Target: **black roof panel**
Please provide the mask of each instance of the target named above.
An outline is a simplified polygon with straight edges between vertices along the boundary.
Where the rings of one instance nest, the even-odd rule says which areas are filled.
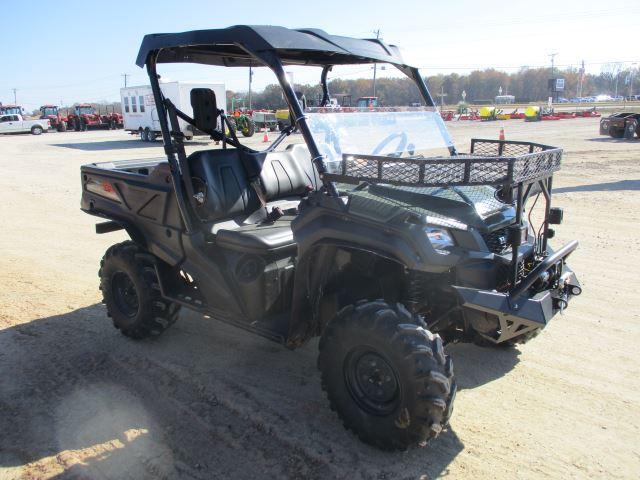
[[[149,34],[144,37],[136,62],[138,66],[143,67],[150,52],[160,50],[157,63],[173,63],[180,62],[230,66],[261,66],[250,53],[265,51],[273,51],[284,65],[312,65],[316,66],[381,62],[404,65],[398,48],[376,39],[360,39],[331,35],[319,29],[292,29],[276,26],[253,26],[239,25],[222,29],[200,30],[178,33]]]

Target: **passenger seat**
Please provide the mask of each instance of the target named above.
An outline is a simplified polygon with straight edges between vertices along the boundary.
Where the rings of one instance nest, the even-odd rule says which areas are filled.
[[[284,217],[274,222],[265,222],[266,214],[253,188],[248,184],[247,177],[240,157],[236,149],[196,151],[188,157],[192,175],[206,187],[205,203],[199,208],[199,215],[207,221],[207,230],[214,234],[217,244],[221,247],[235,250],[262,253],[278,251],[295,247],[290,223],[293,217]],[[297,207],[300,200],[310,189],[317,190],[321,184],[319,176],[311,162],[310,153],[304,144],[289,145],[286,150],[267,154],[262,168],[261,179],[267,201],[267,210],[271,212],[272,206],[278,206],[283,209]]]

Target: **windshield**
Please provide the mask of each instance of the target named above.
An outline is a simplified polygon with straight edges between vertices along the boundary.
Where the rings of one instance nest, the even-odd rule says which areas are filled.
[[[42,109],[42,111],[44,116],[56,116],[57,114],[57,108],[53,107],[46,107]]]
[[[2,110],[3,110],[5,114],[21,114],[21,108],[19,107],[3,107]]]
[[[344,155],[377,155],[395,157],[407,157],[448,156],[453,143],[439,114],[422,107],[388,107],[384,108],[329,110],[322,108],[309,109],[306,115],[309,128],[330,172],[337,168]]]
[[[78,113],[79,115],[92,114],[94,113],[94,111],[93,107],[77,107]]]

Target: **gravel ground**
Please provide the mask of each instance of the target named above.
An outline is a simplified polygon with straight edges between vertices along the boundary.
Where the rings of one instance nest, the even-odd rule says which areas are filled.
[[[94,219],[79,211],[80,188],[79,165],[88,162],[162,156],[161,144],[144,144],[118,131],[108,131],[0,137],[0,201],[3,227],[0,244],[0,479],[79,478],[115,479],[176,478],[263,478],[428,479],[440,476],[475,478],[638,478],[640,474],[640,368],[638,363],[640,278],[640,143],[598,137],[598,119],[580,119],[555,122],[504,121],[507,138],[532,140],[565,147],[565,166],[555,179],[555,204],[565,208],[565,219],[553,244],[576,238],[582,243],[570,261],[584,285],[584,293],[533,342],[513,350],[492,350],[458,343],[447,348],[454,358],[459,391],[451,427],[426,448],[393,455],[369,448],[343,429],[321,393],[316,367],[317,341],[295,352],[184,310],[176,325],[155,341],[134,342],[123,337],[112,327],[99,298],[97,272],[99,260],[107,247],[125,238],[121,232],[98,236],[93,233]],[[456,143],[464,149],[471,136],[496,138],[501,122],[450,124]]]

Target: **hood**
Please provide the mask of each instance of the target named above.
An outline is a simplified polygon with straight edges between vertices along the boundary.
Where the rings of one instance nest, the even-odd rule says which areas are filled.
[[[427,224],[465,230],[470,226],[482,232],[488,232],[512,223],[515,217],[515,209],[513,205],[504,203],[496,198],[496,188],[491,186],[437,187],[403,187],[377,184],[354,190],[351,194],[351,210],[356,212],[361,201],[372,202],[377,202],[387,207],[392,206],[417,213],[424,217]]]

